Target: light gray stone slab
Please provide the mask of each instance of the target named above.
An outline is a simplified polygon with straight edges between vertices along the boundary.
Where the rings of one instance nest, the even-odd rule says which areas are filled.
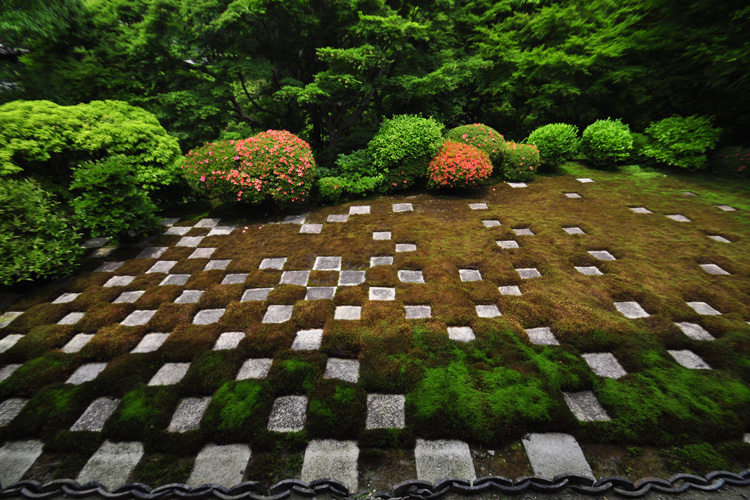
[[[358,383],[360,364],[358,360],[349,359],[329,358],[327,361],[326,369],[323,377],[326,379],[338,379],[353,383]]]
[[[95,238],[91,238],[84,242],[81,246],[87,249],[93,249],[102,247],[109,242],[109,237],[97,237]]]
[[[17,311],[11,311],[0,314],[0,329],[7,327],[15,319],[23,314],[23,312]]]
[[[516,229],[512,229],[515,235],[520,236],[535,236],[535,233],[528,228],[518,228]]]
[[[190,367],[190,363],[165,363],[150,380],[147,385],[150,386],[154,386],[173,385],[179,383],[185,375]]]
[[[299,232],[305,234],[317,234],[321,233],[323,225],[321,224],[303,224],[301,227]]]
[[[406,319],[425,319],[431,317],[431,306],[423,305],[404,305]]]
[[[461,281],[464,282],[481,281],[482,277],[480,271],[475,269],[459,269],[459,273]]]
[[[343,223],[348,222],[349,216],[349,214],[332,214],[327,217],[327,222],[339,223]]]
[[[199,228],[212,228],[216,226],[220,223],[221,218],[204,218],[202,219],[196,223],[194,227]]]
[[[0,383],[12,376],[15,371],[19,369],[23,365],[19,364],[9,364],[0,368]],[[0,352],[4,352],[1,348]]]
[[[282,270],[287,260],[287,257],[277,257],[275,258],[264,258],[259,266],[260,271],[261,270],[269,269],[274,270]]]
[[[587,234],[579,227],[564,227],[563,229],[567,234],[572,235],[582,235]]]
[[[167,235],[183,236],[187,234],[192,228],[187,226],[172,226],[167,229],[164,234]]]
[[[136,278],[133,276],[114,276],[108,280],[103,286],[106,287],[113,287],[126,286],[130,284]]]
[[[24,335],[18,334],[10,334],[0,340],[0,353],[4,353],[11,348],[20,340],[24,337]]]
[[[711,369],[711,367],[701,358],[690,350],[668,350],[668,353],[682,366],[689,369]]]
[[[202,248],[196,248],[193,252],[188,258],[190,259],[201,258],[210,258],[217,248],[213,247],[204,247]]]
[[[723,211],[730,212],[736,211],[737,209],[733,207],[726,205],[717,205],[717,208]]]
[[[745,433],[744,435],[743,442],[746,443],[750,444],[750,433]]]
[[[127,482],[132,472],[144,454],[143,444],[139,442],[126,442],[114,443],[106,440],[90,459],[80,472],[76,480],[81,484],[93,481],[99,482],[111,490],[122,485]]]
[[[603,273],[595,266],[575,266],[575,268],[579,273],[590,276],[594,276],[603,275]]]
[[[306,291],[306,295],[304,300],[332,300],[335,295],[336,291],[336,287],[308,287]]]
[[[500,221],[496,220],[482,220],[483,226],[487,228],[499,227],[501,225]]]
[[[367,410],[366,429],[395,428],[405,428],[405,395],[383,394],[368,394],[367,399]]]
[[[395,203],[392,205],[392,209],[394,213],[409,212],[413,211],[413,207],[412,203]]]
[[[157,261],[150,269],[145,272],[148,273],[168,273],[177,263],[177,261]]]
[[[498,286],[498,290],[502,295],[513,296],[521,296],[522,292],[518,286],[511,285],[507,286]]]
[[[340,481],[347,485],[352,495],[358,491],[358,469],[357,469],[359,450],[355,441],[317,440],[311,440],[306,449],[302,466],[301,477],[303,481],[308,482],[325,478]]]
[[[145,247],[139,254],[136,258],[138,259],[143,258],[149,258],[158,259],[167,251],[168,247]]]
[[[529,279],[538,278],[542,276],[536,268],[517,268],[516,271],[522,279]]]
[[[372,233],[373,240],[391,240],[392,234],[390,231],[376,231]]]
[[[313,266],[313,270],[330,271],[341,271],[341,266],[342,258],[339,256],[320,256],[316,258]]]
[[[397,244],[395,245],[395,249],[396,253],[412,252],[417,250],[417,248],[416,244],[410,244],[406,243],[408,244]]]
[[[222,236],[231,234],[235,228],[234,226],[215,226],[209,231],[208,236]]]
[[[216,342],[213,348],[214,351],[221,350],[228,350],[237,348],[239,344],[245,337],[245,332],[223,332],[219,337]]]
[[[244,284],[247,278],[248,273],[229,273],[222,279],[221,284]]]
[[[26,441],[13,441],[7,442],[0,449],[0,483],[5,487],[20,481],[26,473],[43,452],[43,442],[36,440],[28,440]]]
[[[359,320],[361,317],[361,306],[336,306],[334,317],[335,320]]]
[[[182,304],[183,303],[197,303],[204,292],[203,290],[183,290],[180,296],[176,298],[174,302]]]
[[[168,274],[159,284],[160,286],[173,285],[180,286],[184,286],[190,278],[191,274]]]
[[[599,251],[589,251],[588,253],[594,257],[599,260],[606,261],[613,261],[617,259],[609,252],[605,250],[601,250]]]
[[[153,352],[159,349],[167,339],[170,333],[148,333],[143,337],[139,343],[130,353],[146,353]]]
[[[179,218],[165,218],[159,221],[159,225],[168,226],[166,227],[172,226],[179,221]]]
[[[679,222],[692,222],[692,220],[685,216],[681,214],[669,214],[671,215],[666,215],[666,217],[672,220]]]
[[[528,187],[526,183],[522,182],[507,182],[507,185],[514,189],[519,188],[524,188]]]
[[[728,275],[731,274],[719,266],[715,264],[701,264],[700,267],[707,273],[713,275]]]
[[[582,391],[578,392],[564,392],[563,394],[567,405],[577,420],[586,422],[597,421],[607,421],[611,419],[592,391]]]
[[[258,301],[266,301],[269,295],[273,288],[254,288],[245,290],[240,300],[241,302]]]
[[[376,301],[394,301],[396,296],[396,289],[391,287],[369,287],[369,300]]]
[[[338,286],[355,286],[364,283],[366,279],[366,271],[340,271],[339,277]]]
[[[687,196],[697,196],[697,194],[689,191],[684,191],[680,194]]]
[[[308,282],[309,278],[310,271],[284,271],[281,276],[280,280],[280,284],[290,284],[295,285],[306,286]]]
[[[569,193],[565,193],[565,196],[570,199],[581,199],[582,197],[579,193],[571,192],[567,192]]]
[[[653,212],[648,209],[644,207],[629,207],[629,209],[633,212],[637,214],[652,214]]]
[[[76,431],[101,432],[106,422],[111,416],[121,401],[115,398],[101,397],[93,401],[69,430]]]
[[[493,318],[502,316],[501,312],[496,304],[490,304],[488,305],[476,305],[475,307],[478,317],[483,318]]]
[[[177,242],[176,247],[189,247],[194,248],[198,246],[204,237],[205,236],[184,236]]]
[[[719,235],[709,235],[708,237],[713,240],[718,242],[727,243],[732,243],[731,240]]]
[[[434,483],[444,479],[465,479],[471,481],[476,480],[476,475],[473,462],[468,444],[457,440],[427,440],[417,439],[415,450],[416,469],[418,479]]]
[[[648,317],[649,315],[640,305],[638,302],[632,301],[627,301],[623,302],[615,302],[614,305],[617,310],[627,318],[631,319],[642,318]]]
[[[137,291],[131,291],[123,292],[112,302],[116,304],[121,303],[133,303],[137,301],[145,292],[145,290],[141,290]]]
[[[720,312],[705,302],[687,302],[687,305],[693,309],[697,313],[701,315],[721,315],[721,312]]]
[[[236,380],[257,379],[264,379],[268,374],[272,365],[273,360],[269,358],[254,358],[252,359],[247,359],[241,367],[237,375]]]
[[[282,323],[290,320],[292,315],[293,306],[289,305],[270,305],[267,310],[262,320],[262,323],[267,324],[271,323],[273,324]]]
[[[582,354],[583,358],[596,375],[607,378],[618,379],[626,375],[627,373],[612,353],[606,352],[602,353],[586,353]]]
[[[205,309],[200,311],[194,316],[193,320],[193,324],[202,325],[206,325],[216,323],[218,322],[225,312],[224,307],[219,309]]]
[[[94,272],[113,272],[119,269],[125,262],[105,262],[100,265]]]
[[[398,277],[401,282],[410,283],[425,283],[422,271],[420,270],[398,270]]]
[[[294,224],[303,225],[305,222],[306,218],[306,214],[301,214],[297,215],[290,215],[285,217],[282,223],[287,224]]]
[[[71,325],[75,324],[82,319],[85,313],[81,312],[71,312],[57,322],[58,325]]]
[[[593,179],[589,178],[577,178],[576,180],[581,183],[591,183],[595,182]]]
[[[51,303],[56,304],[61,304],[73,302],[79,295],[80,297],[80,293],[64,293],[57,298]]]
[[[208,442],[196,457],[194,466],[190,476],[187,481],[187,486],[196,487],[205,484],[216,484],[229,488],[242,482],[245,471],[251,457],[251,451],[249,445],[239,444],[218,445]]]
[[[370,214],[370,206],[351,206],[349,209],[349,213],[350,215],[359,214]]]
[[[496,243],[500,248],[505,249],[515,249],[519,248],[519,244],[514,240],[497,240]]]
[[[93,251],[88,257],[94,259],[107,257],[113,253],[117,248],[117,247],[108,246],[108,247],[99,248]]]
[[[209,260],[209,261],[204,268],[204,271],[215,270],[225,270],[230,263],[231,263],[231,259],[222,259],[218,260]]]
[[[469,203],[469,208],[472,210],[487,210],[489,206],[485,203]]]
[[[167,429],[167,432],[178,433],[183,433],[200,429],[200,422],[211,401],[211,397],[204,397],[202,398],[185,398],[181,400],[172,417],[172,419]]]
[[[94,334],[88,334],[80,333],[76,335],[61,348],[62,352],[69,354],[79,352],[90,340],[94,338]]]
[[[121,325],[126,326],[138,326],[147,324],[155,314],[157,310],[136,310],[129,314],[121,323]]]
[[[8,424],[18,416],[28,402],[28,399],[22,398],[10,398],[0,403],[0,427],[6,426]]]
[[[76,385],[80,385],[93,380],[107,367],[107,363],[103,362],[98,363],[90,363],[84,364],[77,368],[75,372],[64,383]]]
[[[531,342],[535,344],[542,345],[559,345],[559,341],[555,337],[553,333],[549,327],[538,327],[536,328],[525,329],[525,333],[526,332]]]
[[[291,347],[292,350],[319,350],[321,345],[323,334],[323,329],[310,329],[308,330],[301,330],[297,332]]]
[[[685,335],[694,340],[709,341],[716,340],[713,336],[700,325],[694,323],[686,322],[679,322],[675,323]]]
[[[447,326],[448,335],[451,340],[463,342],[470,342],[475,340],[475,335],[471,327],[465,326]]]
[[[392,256],[375,256],[370,258],[370,268],[383,265],[389,266],[387,265],[393,265],[394,259]]]
[[[588,477],[593,478],[593,473],[579,445],[573,436],[560,433],[536,433],[524,436],[522,443],[535,476],[551,479],[558,475],[569,473],[578,474]]]
[[[307,398],[304,396],[294,396],[283,396],[276,399],[273,404],[268,424],[268,429],[277,432],[295,432],[303,430],[306,419]]]

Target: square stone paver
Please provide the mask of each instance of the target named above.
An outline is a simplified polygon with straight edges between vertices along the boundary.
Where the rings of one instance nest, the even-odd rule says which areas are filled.
[[[695,310],[695,312],[701,315],[720,315],[722,313],[715,309],[705,302],[687,302],[688,306]]]
[[[237,348],[239,344],[245,337],[245,332],[223,332],[219,337],[216,342],[213,348],[214,351],[221,350],[228,350]]]
[[[478,317],[483,318],[493,318],[503,316],[499,310],[498,306],[494,304],[490,304],[488,305],[476,305],[475,307]]]
[[[132,291],[122,292],[112,303],[116,304],[123,303],[135,303],[145,292],[145,290],[140,290],[138,291]]]
[[[229,273],[222,279],[221,284],[244,284],[247,278],[248,273]]]
[[[733,207],[726,205],[717,205],[717,208],[723,211],[730,212],[736,211],[737,209]]]
[[[296,432],[303,429],[306,419],[307,398],[304,396],[294,396],[283,396],[276,399],[273,404],[268,424],[268,429],[277,432]]]
[[[231,259],[223,259],[219,260],[209,260],[209,261],[204,268],[204,271],[215,270],[225,270],[230,263],[231,263]]]
[[[21,334],[10,334],[0,340],[0,353],[4,353],[11,348],[20,340],[25,336]]]
[[[563,229],[567,234],[572,235],[582,235],[587,234],[579,227],[564,227]]]
[[[395,203],[392,205],[392,209],[394,213],[406,212],[410,212],[414,210],[413,209],[412,203]]]
[[[108,280],[103,286],[106,287],[113,287],[126,286],[130,284],[136,278],[133,276],[114,276]]]
[[[183,290],[180,296],[175,299],[174,303],[197,303],[204,292],[204,290]]]
[[[98,267],[94,272],[113,272],[119,269],[125,262],[105,262]]]
[[[398,270],[398,277],[401,282],[410,283],[425,283],[422,271],[420,270]]]
[[[586,422],[597,421],[607,421],[611,419],[592,391],[582,391],[578,392],[563,392],[564,398],[569,408],[577,420]]]
[[[366,276],[366,271],[340,271],[339,277],[338,286],[355,286],[365,282]]]
[[[219,218],[204,218],[202,219],[196,223],[194,227],[199,228],[212,228],[218,225],[221,219]]]
[[[359,378],[359,373],[360,365],[358,360],[333,358],[328,358],[325,372],[323,377],[326,379],[338,379],[353,383],[357,383]]]
[[[166,235],[170,235],[183,236],[189,232],[192,228],[193,227],[185,226],[172,226],[167,229],[164,234]]]
[[[182,433],[200,429],[200,422],[211,401],[212,397],[204,397],[202,398],[186,398],[181,400],[172,417],[172,419],[167,429],[167,432]]]
[[[535,236],[535,232],[534,234],[530,229],[531,228],[518,228],[516,229],[512,229],[515,235],[520,236]]]
[[[6,426],[8,424],[17,417],[28,402],[28,399],[22,398],[10,398],[0,403],[0,427]]]
[[[642,318],[648,317],[649,315],[640,305],[638,302],[632,301],[628,301],[624,302],[615,302],[614,305],[617,310],[627,318],[631,319]]]
[[[460,278],[462,282],[481,281],[482,277],[479,270],[471,269],[459,269]]]
[[[620,364],[616,358],[612,353],[607,352],[603,353],[586,353],[582,354],[583,358],[596,375],[607,378],[618,379],[626,375],[627,373]]]
[[[383,394],[368,394],[367,399],[367,410],[366,429],[395,428],[405,428],[405,395]]]
[[[559,341],[555,337],[553,333],[549,327],[538,327],[536,328],[524,329],[529,338],[531,343],[541,345],[559,345]]]
[[[64,293],[57,298],[51,303],[56,304],[61,304],[73,302],[79,295],[80,297],[80,293]]]
[[[169,333],[148,333],[143,337],[139,343],[130,353],[146,353],[153,352],[159,349],[169,336]]]
[[[431,306],[423,305],[404,305],[406,319],[425,319],[431,317]]]
[[[359,320],[361,317],[361,306],[336,306],[334,318],[336,320]]]
[[[105,441],[89,460],[80,472],[76,480],[80,484],[96,481],[101,483],[111,491],[128,482],[130,476],[144,454],[143,444],[139,442],[125,442],[113,443],[109,441]]]
[[[109,242],[109,237],[94,237],[96,238],[91,238],[85,241],[81,246],[87,249],[91,249],[103,247],[105,245]]]
[[[201,258],[210,258],[217,248],[213,247],[204,247],[202,248],[196,248],[193,252],[188,258],[190,259]]]
[[[517,268],[516,271],[522,279],[529,279],[538,278],[542,276],[536,268]]]
[[[306,214],[299,214],[297,215],[291,215],[287,216],[283,219],[282,223],[287,224],[294,224],[303,225],[305,222],[306,218]]]
[[[207,309],[201,310],[194,316],[193,320],[193,324],[204,325],[212,324],[218,322],[225,312],[224,307],[219,309]]]
[[[521,296],[522,292],[518,286],[511,285],[509,286],[498,286],[498,290],[502,295],[513,296]]]
[[[19,364],[9,364],[0,368],[0,383],[12,376],[15,371],[19,369],[23,365]],[[1,348],[0,352],[3,352]]]
[[[102,362],[100,363],[89,363],[81,365],[66,381],[67,384],[79,385],[93,380],[107,367],[107,363]]]
[[[243,480],[244,474],[251,456],[250,446],[243,444],[234,444],[218,445],[208,442],[198,454],[191,474],[187,481],[187,486],[196,487],[206,484],[216,484],[229,488],[237,485]]]
[[[508,183],[506,184],[512,188],[524,188],[528,187],[526,183],[522,182],[506,182]]]
[[[605,250],[601,250],[599,251],[588,251],[588,253],[594,257],[599,260],[606,261],[613,261],[617,259],[609,252]]]
[[[373,240],[391,240],[392,234],[390,231],[377,231],[372,233]]]
[[[79,333],[72,338],[61,348],[62,352],[67,354],[79,352],[94,336],[94,334],[87,334]]]
[[[239,302],[260,301],[266,301],[269,295],[273,288],[254,288],[245,290]]]
[[[307,285],[309,278],[310,271],[283,271],[280,280],[279,284],[287,284],[305,286]]]
[[[370,206],[351,206],[349,210],[349,214],[351,215],[358,214],[370,214]]]
[[[603,273],[595,266],[575,266],[575,268],[579,273],[590,276],[603,275]]]
[[[369,300],[376,301],[394,301],[396,296],[396,289],[389,287],[369,287]]]
[[[552,479],[556,476],[568,473],[579,474],[590,478],[594,478],[591,468],[586,460],[582,450],[573,436],[560,433],[537,433],[524,436],[522,443],[535,476]]]
[[[292,315],[293,306],[289,305],[270,305],[267,310],[262,320],[263,324],[271,323],[276,324],[285,322],[290,320]]]
[[[417,439],[415,450],[415,455],[417,474],[418,479],[434,483],[444,479],[451,479],[458,478],[473,481],[476,477],[474,465],[468,443],[456,440],[427,440]]]
[[[334,298],[336,291],[337,287],[308,287],[306,290],[306,294],[304,300],[331,300]]]
[[[205,236],[184,236],[177,242],[176,247],[191,247],[193,248],[198,246],[204,237]]]
[[[168,274],[162,281],[159,285],[162,286],[170,285],[183,286],[187,283],[191,275],[189,274]]]
[[[396,253],[412,252],[417,250],[417,248],[416,244],[396,244],[395,249]]]
[[[519,248],[519,244],[514,240],[497,240],[496,243],[500,248],[505,249],[515,249]]]
[[[700,267],[707,273],[713,275],[728,275],[731,274],[719,266],[715,264],[700,264]]]
[[[287,260],[287,257],[278,257],[276,258],[264,258],[259,266],[260,270],[270,269],[275,270],[282,270]]]
[[[725,243],[731,243],[731,240],[719,235],[708,235],[708,239],[709,238],[715,241]]]
[[[111,416],[121,401],[115,398],[101,397],[93,401],[73,425],[69,430],[74,431],[101,432],[106,422]]]
[[[148,386],[154,386],[173,385],[179,383],[183,378],[187,372],[190,366],[190,363],[165,363],[151,379],[148,383]]]
[[[450,327],[447,327],[449,339],[462,342],[470,342],[475,340],[475,335],[471,327],[463,326],[456,326]]]
[[[148,273],[168,273],[177,263],[177,261],[157,261],[150,269],[145,272]]]
[[[579,193],[571,192],[567,192],[569,193],[565,193],[565,196],[570,199],[581,199],[582,197]]]
[[[700,325],[694,323],[684,322],[675,323],[685,335],[694,340],[709,341],[716,340],[713,336]]]
[[[138,259],[143,258],[150,258],[157,259],[161,257],[166,251],[169,247],[147,247],[142,250],[136,258]]]
[[[629,207],[629,209],[633,212],[637,214],[651,214],[654,213],[650,210],[644,207]]]
[[[685,216],[681,214],[669,214],[671,215],[666,215],[666,217],[672,220],[679,222],[692,222],[692,220]]]
[[[682,366],[689,369],[711,369],[711,367],[701,358],[690,350],[668,350],[669,354]]]
[[[327,217],[327,222],[336,222],[343,223],[348,222],[349,216],[349,214],[332,214]]]
[[[136,310],[129,314],[121,323],[121,325],[126,326],[137,326],[144,325],[149,322],[156,312],[156,310]]]
[[[393,265],[394,259],[392,256],[376,256],[370,258],[370,267],[374,267],[384,265]]]
[[[57,322],[58,325],[71,325],[75,324],[82,319],[85,313],[81,312],[71,312]]]
[[[339,256],[322,256],[320,257],[316,257],[316,259],[313,266],[313,270],[330,271],[340,271],[342,258]]]
[[[472,210],[487,210],[489,206],[485,203],[469,203],[469,208]]]
[[[501,226],[501,225],[500,221],[496,220],[482,220],[484,227],[489,228],[497,227]]]
[[[577,178],[576,180],[581,183],[591,183],[595,182],[593,179],[589,178]]]
[[[34,440],[27,440],[25,441],[10,441],[5,443],[0,450],[0,478],[0,483],[4,486],[8,486],[21,480],[43,452],[43,445],[42,441]]]
[[[268,374],[272,365],[273,360],[269,358],[254,358],[252,359],[247,359],[241,367],[236,377],[236,380],[257,379],[264,379]]]
[[[99,248],[93,251],[88,257],[93,259],[98,258],[102,258],[107,257],[113,253],[118,247],[113,247],[109,246],[105,247]]]
[[[311,440],[306,449],[304,456],[301,473],[301,479],[308,483],[318,479],[329,478],[345,483],[352,494],[358,491],[358,463],[359,451],[356,441],[318,440]]]
[[[319,350],[322,342],[323,333],[323,329],[311,329],[305,330],[298,331],[291,347],[292,350],[298,350],[302,351],[309,350]]]
[[[303,224],[300,228],[300,233],[305,234],[319,234],[322,230],[323,224]]]
[[[231,226],[215,226],[209,231],[208,236],[218,236],[229,235],[234,231],[235,227]]]

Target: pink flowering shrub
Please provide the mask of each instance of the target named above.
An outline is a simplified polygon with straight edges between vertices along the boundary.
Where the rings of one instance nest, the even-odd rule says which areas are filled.
[[[503,136],[496,130],[486,125],[475,123],[475,124],[460,126],[450,130],[446,135],[446,139],[471,145],[479,149],[488,155],[493,166],[496,174],[500,174],[506,148],[506,142]]]
[[[432,189],[449,188],[463,188],[477,185],[481,181],[490,177],[493,167],[489,157],[486,153],[473,146],[448,140],[444,142],[441,148],[429,164],[428,171],[428,188]]]
[[[504,180],[514,182],[522,182],[532,180],[541,164],[539,150],[535,145],[527,144],[518,144],[514,142],[508,142],[503,169],[503,174]]]
[[[309,193],[313,183],[315,163],[309,144],[288,131],[268,130],[248,139],[207,144],[197,150],[187,153],[183,168],[191,179],[197,182],[198,189],[208,195],[217,197],[224,201],[241,201],[253,204],[271,201],[279,205],[285,205],[303,202],[309,198]]]

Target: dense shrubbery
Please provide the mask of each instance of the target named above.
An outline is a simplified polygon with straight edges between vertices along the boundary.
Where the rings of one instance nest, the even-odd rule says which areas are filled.
[[[495,172],[500,174],[505,152],[507,148],[505,139],[498,131],[484,124],[473,124],[456,127],[447,132],[446,138],[453,141],[471,145],[479,149],[488,155]]]
[[[437,154],[431,161],[428,168],[428,188],[434,189],[445,188],[463,188],[477,185],[481,181],[492,176],[493,166],[488,155],[474,146],[448,140],[443,145]]]
[[[652,123],[644,130],[649,140],[643,152],[646,156],[660,163],[692,170],[698,170],[705,167],[708,152],[714,148],[719,138],[720,130],[713,127],[710,118],[700,116],[682,117],[677,115]]]
[[[361,196],[374,191],[379,187],[384,177],[374,166],[371,157],[366,149],[361,149],[346,155],[342,154],[338,157],[335,167],[331,169],[318,168],[319,177],[318,182],[318,188],[321,201],[328,203],[337,203],[340,199],[355,196]]]
[[[619,162],[625,161],[630,157],[633,141],[629,128],[619,120],[599,120],[588,126],[583,132],[581,142],[581,150],[596,168],[613,168]]]
[[[206,197],[210,198],[214,197],[224,202],[230,202],[237,201],[237,188],[235,184],[228,182],[219,172],[228,172],[237,168],[239,158],[236,147],[236,141],[231,140],[207,143],[188,152],[182,165],[191,187]]]
[[[413,115],[398,115],[390,119],[386,119],[382,124],[379,131],[368,144],[368,151],[378,172],[383,174],[384,178],[380,188],[384,192],[390,192],[411,187],[418,179],[426,177],[428,164],[440,148],[442,143],[442,125],[432,118],[424,118]]]
[[[739,146],[731,146],[718,149],[712,157],[711,169],[723,176],[730,177],[750,177],[750,148]]]
[[[514,142],[508,142],[505,161],[503,165],[503,177],[506,181],[517,182],[524,182],[533,179],[540,165],[540,156],[539,151],[536,146],[527,144],[518,144]]]
[[[29,180],[4,179],[0,184],[0,284],[10,285],[23,281],[55,277],[68,274],[74,270],[73,266],[84,250],[77,243],[79,236],[74,227],[58,213],[58,206],[45,191]]]
[[[569,159],[575,155],[579,148],[578,131],[577,126],[561,123],[555,123],[542,126],[533,131],[528,138],[527,143],[535,145],[540,150],[541,167],[551,170],[555,170]]]

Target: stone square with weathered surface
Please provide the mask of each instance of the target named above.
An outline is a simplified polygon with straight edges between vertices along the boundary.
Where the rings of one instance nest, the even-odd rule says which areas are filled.
[[[393,256],[375,256],[370,258],[370,267],[382,266],[386,266],[393,265],[394,261]]]
[[[459,277],[462,282],[481,281],[482,277],[480,271],[476,269],[459,269]]]
[[[332,214],[327,217],[327,222],[339,223],[343,223],[348,222],[349,216],[349,214]]]
[[[64,293],[57,298],[51,303],[56,304],[61,304],[73,302],[74,300],[80,296],[80,293]]]
[[[77,323],[84,317],[85,313],[81,312],[71,312],[62,318],[56,323],[59,325],[73,325]]]
[[[145,292],[145,290],[140,290],[138,291],[129,291],[121,293],[112,303],[116,304],[123,303],[135,303]]]
[[[577,420],[586,422],[601,421],[606,421],[611,420],[605,409],[601,405],[592,391],[582,391],[578,392],[564,392],[563,395],[567,405]]]
[[[211,397],[204,397],[202,398],[188,398],[182,399],[174,413],[171,421],[167,429],[168,432],[179,433],[187,432],[199,429],[202,417],[211,401]]]
[[[229,273],[222,279],[221,284],[242,284],[246,281],[248,274],[246,273]]]
[[[534,433],[524,437],[522,441],[527,456],[535,476],[551,479],[558,475],[569,473],[579,474],[593,479],[594,475],[578,443],[572,435],[559,433]]]
[[[301,351],[316,350],[320,348],[324,331],[323,329],[310,329],[308,330],[301,330],[296,333],[296,337],[292,344],[291,349]]]
[[[408,283],[425,283],[422,271],[420,270],[398,270],[398,277],[401,282]]]
[[[536,268],[517,268],[516,271],[521,279],[530,279],[542,277],[540,273]]]
[[[226,350],[233,349],[237,348],[240,343],[245,337],[245,332],[223,332],[219,337],[214,345],[213,350]]]
[[[230,263],[231,263],[231,259],[221,259],[217,260],[209,260],[209,261],[204,268],[205,271],[214,270],[225,270]]]
[[[107,364],[108,363],[99,362],[95,363],[86,363],[77,368],[73,374],[66,380],[65,384],[80,385],[93,380],[106,368]]]
[[[575,266],[576,271],[584,275],[592,276],[603,275],[603,273],[595,266]]]
[[[210,258],[217,249],[214,247],[204,247],[200,248],[196,248],[188,258],[190,259],[205,258]]]
[[[391,287],[369,287],[369,300],[374,301],[394,301],[396,297],[396,289]]]
[[[73,425],[70,429],[72,431],[101,432],[106,423],[120,403],[120,399],[105,397],[100,397],[93,401]]]
[[[653,212],[645,207],[639,206],[641,207],[630,207],[631,211],[637,214],[652,214]]]
[[[303,429],[306,420],[307,398],[304,396],[293,396],[280,396],[274,401],[268,423],[268,430],[279,432],[296,432]]]
[[[172,268],[177,264],[177,261],[157,261],[153,266],[146,271],[146,273],[169,273]]]
[[[546,345],[559,345],[559,341],[555,337],[553,333],[549,327],[538,327],[536,328],[530,328],[525,330],[531,342],[535,344]]]
[[[406,399],[404,395],[388,394],[368,394],[367,399],[367,410],[366,429],[396,428],[405,428],[405,405]]]
[[[283,323],[290,320],[292,315],[293,306],[279,305],[270,305],[267,310],[262,320],[262,323]]]
[[[79,333],[69,340],[61,349],[61,351],[67,354],[70,354],[78,352],[94,337],[94,334],[87,334]]]
[[[697,314],[702,315],[707,315],[712,316],[717,315],[721,315],[721,312],[720,312],[708,304],[709,303],[703,302],[698,301],[696,302],[687,302],[687,305],[694,310]]]
[[[168,247],[148,247],[144,248],[136,258],[151,259],[157,259],[161,257],[168,249]]]
[[[198,246],[204,238],[203,236],[184,236],[177,242],[176,246],[181,247],[189,247],[193,248]]]
[[[485,305],[476,305],[475,308],[478,317],[483,318],[493,318],[502,316],[501,312],[496,304],[487,304]]]
[[[269,294],[273,289],[271,288],[252,288],[244,291],[242,296],[240,300],[241,302],[260,301],[266,301]]]
[[[28,402],[28,399],[22,398],[10,398],[0,402],[0,427],[6,426],[17,417]]]
[[[442,479],[463,479],[471,481],[477,478],[468,443],[456,440],[429,440],[417,439],[415,450],[415,455],[417,474],[417,478],[434,484]]]
[[[373,240],[391,240],[393,234],[389,231],[376,231],[372,233]]]
[[[323,224],[302,224],[299,232],[303,234],[320,234],[323,228]]]
[[[451,340],[462,342],[470,342],[476,339],[474,332],[471,327],[465,326],[448,326],[447,329],[448,335]]]
[[[306,294],[304,300],[330,300],[334,298],[336,291],[337,287],[307,287]]]
[[[147,333],[141,340],[135,348],[130,353],[143,353],[154,352],[160,348],[169,336],[169,333]]]
[[[361,306],[336,306],[334,315],[334,319],[339,320],[359,320],[361,316]]]
[[[692,220],[685,216],[681,214],[669,214],[671,215],[666,215],[666,217],[672,220],[679,222],[692,222]]]
[[[431,306],[425,305],[404,305],[406,319],[424,319],[432,317]]]
[[[180,295],[176,298],[174,302],[179,304],[188,303],[197,303],[204,292],[204,290],[183,290]]]
[[[341,271],[339,274],[338,286],[355,286],[364,283],[366,279],[366,271]]]
[[[582,235],[586,234],[580,227],[574,226],[572,227],[564,227],[563,229],[567,234],[572,235]]]
[[[522,293],[519,287],[514,285],[505,285],[497,287],[501,295],[512,296],[521,296]]]
[[[392,209],[394,213],[409,212],[413,211],[413,205],[410,203],[395,203],[392,205]]]
[[[678,322],[674,324],[676,324],[684,334],[694,340],[711,341],[715,340],[715,338],[699,324],[687,322]]]
[[[242,482],[244,474],[251,456],[251,451],[249,446],[245,444],[230,444],[218,445],[208,442],[198,454],[190,476],[185,483],[190,486],[195,487],[205,484],[214,484],[226,487],[232,487]]]
[[[310,440],[305,452],[302,466],[301,477],[303,481],[310,482],[318,479],[331,478],[346,484],[351,491],[358,491],[358,467],[359,449],[355,441],[317,440]]]
[[[370,214],[371,208],[370,206],[351,206],[349,210],[349,214],[351,215],[362,214]]]
[[[719,266],[715,264],[700,264],[700,267],[707,273],[713,275],[728,275],[731,274]]]
[[[274,258],[264,258],[259,265],[259,269],[264,270],[264,269],[277,270],[282,270],[287,260],[287,257],[278,257]]]
[[[136,278],[133,276],[114,276],[108,280],[103,286],[106,287],[115,287],[126,286],[130,284]]]
[[[501,226],[500,220],[492,219],[490,220],[482,220],[484,227],[489,228],[497,227]]]
[[[618,311],[627,318],[631,319],[644,318],[650,316],[648,312],[646,312],[638,302],[632,301],[625,301],[623,302],[615,302],[614,305],[617,310]]]
[[[341,256],[320,256],[316,258],[313,266],[313,270],[330,271],[341,271]]]
[[[613,261],[617,259],[608,251],[604,250],[597,250],[595,251],[589,251],[588,253],[595,258],[604,261]]]
[[[170,285],[181,286],[185,285],[190,278],[190,274],[168,274],[160,284],[162,286]]]
[[[515,228],[517,229],[512,229],[512,230],[516,236],[535,236],[536,234],[529,228]]]
[[[487,210],[489,206],[485,203],[470,203],[468,207],[472,210]]]
[[[193,319],[193,324],[200,325],[206,325],[216,323],[221,319],[225,312],[225,308],[221,308],[217,309],[207,309],[201,310],[197,312]]]
[[[148,383],[149,386],[154,386],[173,385],[179,383],[183,378],[187,372],[190,366],[190,363],[165,363],[151,379]]]
[[[269,358],[257,358],[246,360],[241,367],[236,377],[236,380],[257,379],[262,379],[266,377],[272,365],[273,360]]]
[[[279,283],[280,284],[287,284],[305,286],[308,284],[309,276],[311,271],[283,271]]]
[[[627,373],[620,364],[616,358],[612,353],[604,352],[606,353],[586,353],[580,354],[595,374],[602,377],[617,379],[626,375]]]
[[[668,350],[668,353],[682,366],[689,369],[711,369],[711,367],[701,358],[690,350]]]
[[[352,383],[357,383],[359,379],[359,361],[355,359],[350,359],[328,358],[324,374],[324,378],[329,379],[337,379]]]

